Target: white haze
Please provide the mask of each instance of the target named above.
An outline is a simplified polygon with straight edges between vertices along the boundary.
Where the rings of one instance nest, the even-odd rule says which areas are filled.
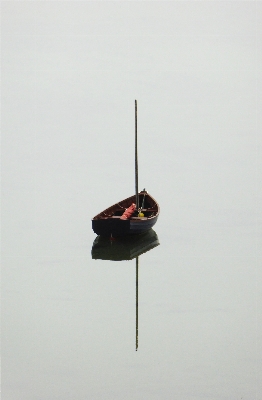
[[[261,75],[262,4],[258,1],[2,1],[2,219],[3,307],[3,400],[68,399],[182,399],[186,400],[261,399],[261,380]],[[91,228],[91,218],[106,207],[134,193],[134,99],[138,100],[139,167],[139,190],[145,188],[160,202],[161,214],[155,229],[161,242],[159,247],[141,257],[139,351],[134,353],[134,264],[102,262],[91,260],[90,252],[95,235]]]

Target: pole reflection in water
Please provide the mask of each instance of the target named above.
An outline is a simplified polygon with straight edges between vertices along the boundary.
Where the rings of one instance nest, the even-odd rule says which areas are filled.
[[[136,352],[138,348],[138,271],[139,261],[139,257],[136,257]]]
[[[92,248],[92,259],[108,260],[115,261],[133,260],[135,257],[136,261],[136,352],[138,348],[138,283],[139,261],[139,256],[151,250],[160,244],[156,233],[152,228],[147,232],[139,235],[127,237],[118,238],[112,241],[108,238],[103,237],[99,236],[94,240]]]

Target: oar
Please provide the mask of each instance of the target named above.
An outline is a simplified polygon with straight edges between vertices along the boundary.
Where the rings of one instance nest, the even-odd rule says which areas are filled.
[[[136,205],[138,211],[139,203],[138,186],[138,157],[137,140],[137,100],[135,100],[135,182],[136,200]]]

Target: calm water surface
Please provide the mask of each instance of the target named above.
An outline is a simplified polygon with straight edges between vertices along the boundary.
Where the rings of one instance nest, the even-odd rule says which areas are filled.
[[[248,241],[248,227],[221,225],[213,230],[206,219],[198,225],[187,227],[172,223],[164,206],[155,230],[160,245],[139,256],[138,281],[138,348],[136,352],[136,258],[124,261],[114,261],[92,258],[91,251],[95,237],[91,230],[91,222],[84,224],[79,217],[77,222],[66,220],[57,224],[49,221],[48,237],[41,226],[30,235],[30,226],[20,231],[21,241],[34,243],[34,248],[26,248],[35,255],[11,256],[4,258],[3,277],[3,327],[4,399],[11,399],[145,399],[175,398],[192,399],[260,399],[258,375],[261,365],[258,350],[258,287],[261,274],[257,258],[248,253],[253,241]],[[110,248],[95,257],[113,258]],[[125,250],[133,257],[133,244]],[[122,258],[129,258],[125,251]],[[23,239],[26,230],[28,237]]]

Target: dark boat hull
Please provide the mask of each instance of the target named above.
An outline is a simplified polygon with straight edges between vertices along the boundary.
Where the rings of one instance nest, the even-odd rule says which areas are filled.
[[[139,192],[139,207],[144,206],[143,212],[145,217],[133,217],[125,220],[120,218],[126,208],[128,208],[131,204],[135,202],[136,197],[132,196],[110,207],[99,214],[92,219],[92,226],[93,230],[97,235],[104,236],[111,236],[115,237],[140,234],[148,231],[154,226],[158,218],[160,209],[158,204],[154,198],[145,191]]]
[[[152,228],[155,224],[157,222],[158,216],[152,219],[144,220],[122,220],[118,218],[117,219],[113,218],[101,220],[92,220],[92,226],[93,230],[97,235],[106,236],[122,236],[138,234],[145,232]]]

